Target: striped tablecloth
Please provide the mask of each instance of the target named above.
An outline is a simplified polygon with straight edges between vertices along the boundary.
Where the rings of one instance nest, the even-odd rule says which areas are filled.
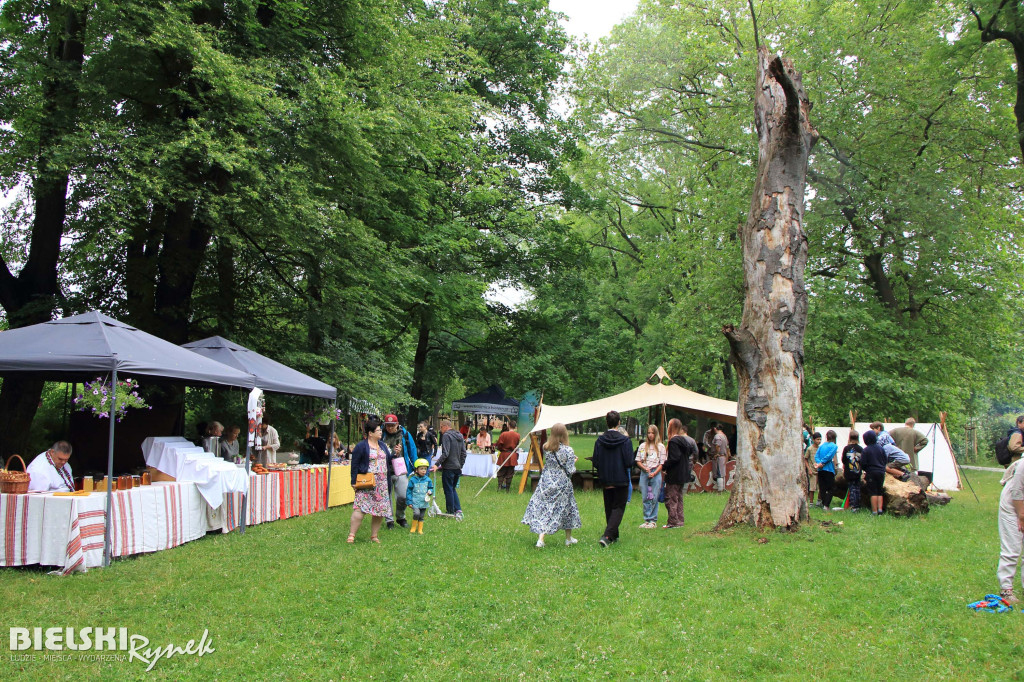
[[[267,475],[278,477],[280,488],[280,518],[283,519],[310,514],[325,509],[325,495],[327,483],[327,466],[318,466],[310,469],[273,472]]]
[[[0,525],[4,530],[3,542],[0,546],[0,566],[34,565],[56,566],[63,575],[101,566],[103,559],[106,493],[94,493],[84,497],[55,497],[51,494],[0,495]],[[112,556],[116,557],[167,549],[204,536],[208,529],[207,506],[194,483],[156,483],[152,485],[114,493],[111,506]]]
[[[281,478],[273,474],[251,474],[247,504],[248,508],[246,524],[252,525],[279,520],[281,507],[280,496]],[[224,534],[241,526],[242,493],[225,493],[223,504],[215,510],[211,508],[209,512],[209,526],[211,530],[220,529]]]

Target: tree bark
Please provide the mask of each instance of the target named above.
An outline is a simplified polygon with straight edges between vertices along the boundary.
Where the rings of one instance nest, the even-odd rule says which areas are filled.
[[[237,285],[234,264],[234,250],[228,237],[221,235],[216,240],[216,248],[217,274],[219,285],[219,294],[214,308],[218,314],[216,325],[217,333],[225,338],[234,339],[237,293]]]
[[[67,196],[70,172],[66,159],[59,159],[62,140],[75,126],[78,119],[80,92],[79,82],[84,58],[84,37],[87,15],[85,10],[54,6],[49,13],[47,62],[52,69],[42,84],[42,114],[39,124],[39,148],[32,180],[33,220],[28,257],[16,278],[10,271],[6,262],[0,257],[0,304],[4,308],[10,329],[49,321],[57,304],[59,293],[57,269],[67,212]],[[0,455],[25,454],[31,424],[38,406],[44,383],[37,379],[12,377],[5,380],[0,391],[0,433],[5,434],[0,444]]]
[[[432,318],[428,303],[422,306],[420,319],[417,345],[414,358],[412,385],[410,391],[410,396],[416,400],[422,400],[426,362],[429,351],[429,344]],[[406,427],[413,431],[418,420],[419,406],[412,405],[408,408]]]
[[[716,527],[720,529],[743,523],[762,528],[793,528],[807,518],[807,503],[800,483],[803,363],[803,347],[807,313],[807,295],[803,285],[808,246],[803,226],[804,191],[808,156],[817,136],[807,117],[811,106],[792,63],[759,48],[754,112],[759,141],[759,162],[750,211],[742,232],[745,296],[741,327],[725,326],[723,331],[729,341],[739,384],[737,424],[736,479],[731,496]]]
[[[1009,43],[1013,51],[1016,75],[1014,112],[1016,124],[1017,140],[1021,153],[1019,163],[1024,165],[1024,70],[1024,26],[1017,1],[1004,2],[998,5],[987,19],[982,18],[972,4],[970,9],[976,20],[982,42],[987,43],[1003,40]]]

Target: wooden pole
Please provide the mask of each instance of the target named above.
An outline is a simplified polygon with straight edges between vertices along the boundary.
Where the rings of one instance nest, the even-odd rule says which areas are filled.
[[[956,459],[955,453],[951,453],[953,458],[954,464],[959,475],[966,481],[977,501],[981,502],[974,490],[972,485]],[[940,412],[940,422],[941,430],[948,443],[946,444],[951,444],[946,425],[946,412]]]
[[[519,495],[524,492],[527,480],[535,465],[538,469],[543,469],[543,457],[539,440],[536,433],[530,433],[531,444],[530,449],[523,469],[523,473],[519,488]]]

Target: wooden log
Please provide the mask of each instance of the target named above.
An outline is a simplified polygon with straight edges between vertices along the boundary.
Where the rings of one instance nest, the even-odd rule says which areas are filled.
[[[884,510],[896,516],[909,516],[919,513],[927,513],[929,509],[928,500],[923,488],[914,481],[901,481],[886,473],[883,488]]]

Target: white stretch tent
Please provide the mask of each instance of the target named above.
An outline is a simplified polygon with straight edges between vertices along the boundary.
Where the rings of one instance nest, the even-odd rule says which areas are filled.
[[[962,490],[962,484],[951,446],[938,423],[917,423],[915,428],[928,437],[928,444],[917,454],[919,471],[932,471],[932,480],[935,487],[944,490]],[[823,440],[828,430],[834,430],[837,434],[837,443],[840,455],[848,442],[850,427],[815,426],[814,431],[822,434]],[[860,443],[863,447],[863,433],[869,429],[869,422],[857,422],[856,429],[861,435]],[[885,430],[889,432],[905,425],[901,423],[884,423]]]
[[[659,383],[653,384],[645,383],[626,392],[589,402],[572,405],[558,406],[541,403],[539,417],[531,432],[548,429],[557,423],[569,424],[602,417],[612,410],[622,412],[664,404],[692,413],[729,423],[736,424],[737,403],[700,394],[686,389],[673,383],[661,383],[671,379],[660,366],[651,378],[658,377]]]

